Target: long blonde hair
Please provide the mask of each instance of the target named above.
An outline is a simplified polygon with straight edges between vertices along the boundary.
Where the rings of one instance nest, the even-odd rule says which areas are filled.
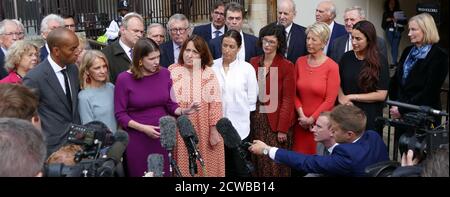
[[[96,58],[98,58],[102,59],[105,63],[108,69],[108,73],[105,82],[109,82],[109,65],[108,61],[106,57],[101,51],[95,50],[87,50],[83,57],[82,58],[80,66],[79,76],[80,82],[80,88],[82,89],[86,88],[86,86],[89,82],[88,70],[92,67],[94,62]]]

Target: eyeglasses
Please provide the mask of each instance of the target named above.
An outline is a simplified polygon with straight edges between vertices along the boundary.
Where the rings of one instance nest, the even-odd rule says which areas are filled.
[[[8,33],[4,33],[0,35],[11,36],[16,35],[18,37],[23,37],[24,36],[24,32],[12,32]]]
[[[277,42],[275,41],[263,39],[262,41],[263,45],[272,45],[272,46],[277,44]]]
[[[185,31],[189,28],[180,28],[178,29],[171,29],[169,30],[170,32],[175,34],[175,33],[179,32],[181,34],[185,33]]]

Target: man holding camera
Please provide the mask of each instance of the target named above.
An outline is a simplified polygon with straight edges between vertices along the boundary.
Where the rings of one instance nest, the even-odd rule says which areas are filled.
[[[308,173],[320,173],[333,176],[367,176],[365,172],[365,168],[370,165],[379,162],[389,160],[387,148],[380,136],[374,131],[365,131],[366,117],[363,111],[355,106],[345,105],[341,105],[334,108],[330,115],[331,123],[331,128],[335,133],[335,139],[338,144],[333,150],[332,154],[328,156],[307,155],[273,147],[268,146],[263,142],[255,139],[253,145],[249,147],[250,151],[255,154],[268,156],[275,161],[286,164],[298,170]]]

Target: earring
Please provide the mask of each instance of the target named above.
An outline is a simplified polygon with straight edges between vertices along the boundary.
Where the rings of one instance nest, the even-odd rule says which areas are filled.
[[[139,66],[141,66],[142,68],[143,64],[141,59],[139,62]]]

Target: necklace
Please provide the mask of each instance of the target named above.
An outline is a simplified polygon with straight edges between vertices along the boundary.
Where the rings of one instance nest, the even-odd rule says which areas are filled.
[[[364,60],[364,56],[359,56],[354,50],[355,57],[359,60]]]

